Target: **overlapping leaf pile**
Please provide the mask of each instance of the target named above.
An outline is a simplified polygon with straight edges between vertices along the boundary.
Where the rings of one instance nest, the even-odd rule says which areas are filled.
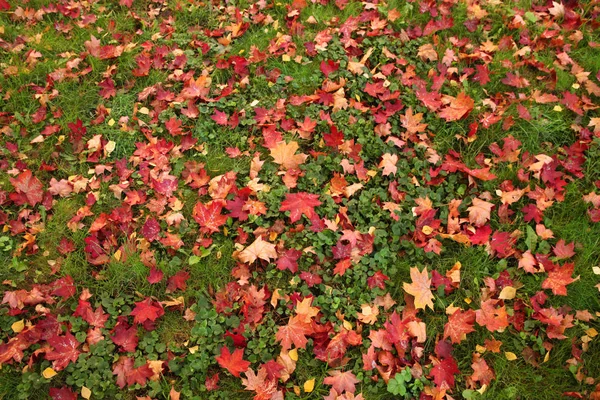
[[[0,315],[0,373],[7,377],[3,394],[9,398],[143,398],[366,399],[399,396],[424,399],[479,398],[519,398],[519,378],[546,397],[600,398],[597,333],[594,327],[600,315],[597,272],[600,205],[599,47],[600,6],[592,2],[505,4],[498,1],[323,1],[202,3],[194,0],[155,0],[15,2],[0,0],[3,95],[0,210],[3,294]],[[557,370],[562,382],[550,382]]]

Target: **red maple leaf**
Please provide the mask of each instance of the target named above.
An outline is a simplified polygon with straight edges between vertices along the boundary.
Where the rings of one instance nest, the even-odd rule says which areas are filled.
[[[165,123],[165,127],[166,127],[168,132],[173,136],[183,135],[184,134],[181,128],[182,126],[182,121],[174,117],[172,117]]]
[[[444,340],[450,336],[452,343],[459,343],[466,338],[466,335],[471,332],[476,331],[473,327],[475,320],[475,312],[471,310],[464,311],[460,310],[456,310],[450,317],[444,328]]]
[[[120,317],[121,318],[115,327],[113,332],[113,336],[110,337],[113,342],[120,347],[123,351],[128,352],[133,352],[136,350],[139,340],[137,334],[137,326],[130,327],[124,318]]]
[[[434,379],[434,383],[441,389],[448,389],[454,387],[455,381],[455,375],[459,373],[460,371],[456,362],[451,356],[444,358],[436,365],[431,370],[430,374]]]
[[[24,170],[15,178],[10,178],[11,183],[15,189],[17,193],[11,193],[10,197],[15,203],[19,204],[28,203],[29,205],[34,206],[43,200],[43,187],[41,182],[34,176],[30,170]]]
[[[319,194],[311,194],[304,192],[298,193],[290,193],[286,194],[286,199],[281,204],[280,211],[290,211],[290,219],[292,223],[298,221],[301,217],[303,215],[310,219],[317,215],[316,214],[313,208],[322,204],[319,200]]]
[[[50,388],[49,390],[49,394],[52,399],[53,400],[77,400],[77,394],[74,393],[71,389],[66,386],[61,387],[63,388]]]
[[[211,119],[217,123],[219,125],[225,126],[228,122],[228,115],[225,113],[221,111],[215,109],[214,113],[211,117]]]
[[[549,272],[547,277],[542,284],[542,289],[551,289],[554,295],[558,295],[567,296],[567,290],[566,286],[575,281],[572,277],[574,270],[574,263],[567,263],[561,267],[562,266],[556,266],[553,270]]]
[[[340,394],[344,392],[355,393],[355,386],[359,381],[354,374],[350,371],[343,371],[335,370],[333,371],[329,371],[330,376],[325,378],[323,382],[328,385],[332,385],[335,391]]]
[[[226,223],[228,216],[220,214],[223,208],[223,204],[218,201],[213,201],[205,205],[199,202],[195,206],[193,212],[193,217],[197,223],[201,226],[201,233],[210,234],[219,232],[219,228]]]
[[[46,353],[45,358],[48,360],[53,361],[52,365],[55,370],[59,371],[67,367],[69,363],[77,361],[78,357],[81,352],[77,349],[80,344],[75,337],[69,331],[63,336],[55,335],[47,340],[48,344],[53,347],[52,351]]]
[[[141,232],[145,239],[151,242],[159,238],[159,233],[160,235],[161,228],[157,220],[153,218],[148,218],[142,228]]]
[[[298,259],[301,257],[302,253],[301,251],[294,249],[288,249],[279,257],[276,263],[278,269],[284,271],[282,270],[288,269],[290,272],[295,273],[298,271]]]
[[[244,350],[242,349],[236,348],[232,354],[226,345],[221,348],[221,355],[216,357],[216,359],[220,366],[228,370],[234,377],[239,377],[241,372],[246,372],[250,366],[250,362],[243,360],[243,356]]]
[[[133,359],[123,356],[121,356],[117,362],[113,366],[113,371],[112,369],[113,375],[117,375],[116,383],[120,388],[124,388],[127,384],[127,375],[129,371],[133,369]]]
[[[136,307],[131,311],[130,315],[134,316],[134,322],[142,324],[146,321],[151,321],[153,322],[164,314],[164,310],[160,305],[160,303],[156,303],[149,297],[144,300],[136,303]]]
[[[473,382],[478,382],[482,385],[490,385],[491,381],[495,376],[494,371],[487,365],[486,361],[482,358],[480,354],[474,352],[473,357],[473,362],[471,366],[474,371],[472,375],[467,379]]]
[[[574,249],[575,243],[573,242],[567,245],[564,239],[560,239],[554,247],[553,246],[553,251],[557,259],[565,259],[570,258],[575,255]]]
[[[168,279],[166,292],[169,293],[175,292],[177,290],[182,290],[182,291],[186,289],[186,282],[190,277],[190,273],[182,270],[183,271],[179,271]]]
[[[332,60],[328,60],[326,61],[322,61],[320,65],[320,69],[323,74],[327,77],[333,72],[337,71],[339,67],[339,63]]]
[[[147,379],[153,376],[154,372],[147,363],[146,363],[138,367],[127,371],[127,383],[129,387],[137,383],[142,386],[146,384]]]

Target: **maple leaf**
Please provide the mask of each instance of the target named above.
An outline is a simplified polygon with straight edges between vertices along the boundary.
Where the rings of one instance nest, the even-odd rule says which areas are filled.
[[[167,282],[167,286],[166,293],[172,293],[176,291],[176,290],[180,290],[184,291],[186,288],[186,282],[190,277],[190,273],[186,271],[178,271],[177,273],[169,278]]]
[[[340,394],[344,392],[355,393],[355,386],[359,381],[354,374],[350,371],[344,371],[334,370],[328,372],[330,376],[325,378],[323,382],[328,385],[332,385],[333,389]]]
[[[78,397],[76,393],[75,393],[69,388],[65,386],[61,387],[63,388],[50,388],[49,391],[49,396],[50,396],[52,400],[77,400]]]
[[[295,154],[299,147],[298,143],[294,141],[290,141],[290,143],[286,143],[285,141],[280,141],[274,148],[270,149],[270,153],[273,158],[275,163],[279,164],[282,168],[286,169],[297,169],[299,165],[304,163],[308,156],[302,153],[298,154]]]
[[[159,303],[155,303],[150,297],[148,297],[142,301],[134,303],[136,304],[135,308],[131,311],[130,315],[134,316],[134,322],[141,324],[147,321],[154,321],[165,313]]]
[[[151,378],[154,374],[154,372],[147,363],[146,363],[136,368],[130,369],[126,372],[127,378],[127,385],[131,386],[137,383],[141,386],[144,386],[149,378]]]
[[[508,320],[508,316],[504,305],[499,308],[495,307],[501,300],[489,299],[481,303],[481,309],[476,310],[476,321],[480,326],[484,326],[491,332],[497,331],[502,332],[509,325]]]
[[[402,125],[407,131],[407,132],[411,134],[415,134],[420,132],[424,132],[428,125],[429,124],[421,124],[423,117],[423,113],[419,113],[413,114],[412,107],[409,107],[403,116],[400,116],[400,120]]]
[[[296,303],[296,312],[302,321],[306,323],[310,323],[311,319],[317,316],[319,312],[319,308],[311,306],[313,299],[312,297],[306,297],[300,302]]]
[[[148,218],[142,228],[142,234],[147,241],[152,242],[158,238],[161,230],[160,226],[157,220],[153,218]]]
[[[571,277],[574,271],[574,263],[567,263],[562,266],[556,266],[553,270],[549,272],[547,277],[542,284],[542,289],[551,289],[554,295],[558,295],[567,296],[567,290],[566,285],[568,285],[576,280]]]
[[[25,201],[19,202],[20,203],[27,202],[29,205],[34,206],[43,200],[43,187],[41,182],[34,176],[30,170],[24,170],[15,178],[10,178],[10,181],[16,191],[20,196],[10,196],[14,200],[20,197]]]
[[[320,69],[323,74],[327,77],[333,72],[337,71],[339,68],[339,62],[335,62],[331,60],[326,60],[328,61],[322,61],[320,65]]]
[[[297,316],[291,317],[287,325],[280,326],[276,335],[276,340],[280,342],[283,350],[289,350],[293,343],[296,348],[305,348],[308,341],[305,335],[309,332],[307,325],[304,321],[305,316]]]
[[[281,204],[280,211],[290,211],[290,219],[292,223],[298,221],[301,217],[303,215],[310,219],[316,216],[314,208],[322,204],[319,200],[319,194],[311,194],[304,192],[298,193],[287,193],[285,199]]]
[[[301,257],[302,253],[301,251],[294,249],[288,249],[279,257],[276,263],[278,269],[284,271],[282,270],[288,269],[290,272],[295,273],[298,271],[298,259]]]
[[[474,371],[469,380],[473,382],[478,382],[482,385],[490,385],[491,381],[495,376],[494,371],[487,365],[486,361],[482,358],[480,354],[474,352],[473,357],[473,362],[471,366]]]
[[[236,348],[233,353],[230,352],[227,346],[223,346],[220,352],[220,356],[217,356],[216,359],[220,366],[228,370],[232,375],[236,377],[240,377],[240,373],[247,371],[251,363],[243,359],[244,349]]]
[[[396,174],[397,170],[398,155],[386,153],[387,154],[383,154],[382,159],[378,166],[379,168],[383,168],[382,175],[387,176],[391,174]]]
[[[455,98],[453,98],[449,105],[445,108],[440,111],[438,115],[442,118],[444,118],[447,122],[459,120],[465,116],[473,109],[474,105],[473,99],[469,97],[466,93],[462,92]]]
[[[245,263],[250,264],[259,259],[267,261],[277,258],[277,253],[275,249],[275,245],[263,240],[261,236],[258,236],[256,240],[250,245],[243,250],[238,254],[238,258]]]
[[[443,389],[449,389],[455,386],[455,380],[454,376],[460,372],[457,364],[455,360],[450,356],[443,359],[432,368],[430,375],[435,379],[433,379],[438,388]]]
[[[70,332],[66,332],[64,336],[55,335],[48,339],[48,343],[53,349],[45,354],[45,358],[48,360],[53,361],[52,366],[56,371],[60,371],[68,366],[70,362],[76,362],[81,352],[77,349],[80,344],[75,337]]]
[[[113,342],[120,347],[123,351],[128,352],[133,352],[136,350],[139,340],[137,334],[137,327],[135,326],[131,327],[127,324],[126,319],[118,322],[114,329],[113,336],[110,337]]]
[[[449,319],[444,328],[444,339],[450,337],[452,342],[456,344],[465,339],[467,334],[475,331],[473,325],[475,322],[475,312],[472,310],[463,311],[459,309],[452,314]]]
[[[214,113],[211,117],[211,119],[217,123],[219,125],[225,126],[228,122],[228,115],[225,113],[216,109],[215,109]]]
[[[477,198],[473,198],[472,205],[466,209],[469,211],[469,219],[472,224],[477,227],[483,226],[490,218],[491,209],[494,207],[494,204]]]
[[[431,280],[428,276],[428,272],[426,266],[421,273],[416,267],[411,267],[410,272],[412,283],[408,284],[407,282],[403,283],[403,287],[406,292],[414,297],[415,307],[419,309],[424,309],[428,305],[433,311],[433,303],[432,301],[434,297],[431,291]]]
[[[223,208],[223,203],[219,201],[213,201],[206,205],[200,202],[196,204],[193,210],[193,218],[201,227],[201,233],[210,234],[219,232],[221,226],[225,224],[228,218],[227,214],[222,216],[221,212]]]
[[[573,242],[567,245],[564,239],[560,239],[554,247],[553,246],[553,251],[557,259],[565,259],[570,258],[575,255],[574,249],[575,243]]]

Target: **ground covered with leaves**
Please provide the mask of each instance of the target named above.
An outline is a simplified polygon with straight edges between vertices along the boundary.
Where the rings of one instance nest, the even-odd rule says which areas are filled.
[[[0,283],[0,398],[11,399],[399,399],[556,399],[564,397],[600,399],[600,264],[600,5],[599,1],[399,0],[280,0],[205,2],[195,0],[0,0]]]

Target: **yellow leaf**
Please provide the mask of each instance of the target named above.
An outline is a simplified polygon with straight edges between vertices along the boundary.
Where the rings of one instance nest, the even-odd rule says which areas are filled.
[[[502,290],[499,295],[499,299],[508,300],[514,299],[516,295],[516,289],[511,286],[507,286],[502,289]]]
[[[517,357],[514,353],[510,352],[506,352],[504,353],[507,360],[512,361],[516,360],[517,358]]]
[[[90,399],[92,392],[90,389],[85,386],[84,385],[81,389],[81,396],[85,399],[87,400]]]
[[[545,356],[543,361],[544,363],[548,361],[550,357],[550,351],[548,351]]]
[[[297,396],[300,396],[300,387],[298,386],[294,386],[293,388],[294,392]]]
[[[11,325],[11,329],[16,333],[17,333],[21,332],[24,328],[25,324],[23,319],[20,320],[15,322]]]
[[[587,330],[586,329],[586,334],[592,338],[598,335],[598,333],[596,329],[595,328],[591,328]]]
[[[42,376],[47,379],[50,379],[56,375],[57,375],[57,372],[50,367],[48,367],[42,372]]]
[[[308,379],[304,384],[304,390],[307,394],[308,393],[312,392],[315,386],[315,379]]]
[[[427,225],[426,225],[422,227],[422,231],[425,235],[429,235],[433,232],[433,228]]]
[[[417,309],[424,309],[428,307],[433,310],[434,306],[433,302],[434,296],[431,290],[431,280],[428,275],[428,272],[426,266],[421,272],[415,267],[410,267],[410,274],[412,281],[410,284],[406,282],[403,283],[403,288],[405,292],[415,297],[414,304]]]
[[[296,361],[298,360],[298,353],[297,349],[293,349],[289,351],[288,356],[289,356],[291,360]]]

